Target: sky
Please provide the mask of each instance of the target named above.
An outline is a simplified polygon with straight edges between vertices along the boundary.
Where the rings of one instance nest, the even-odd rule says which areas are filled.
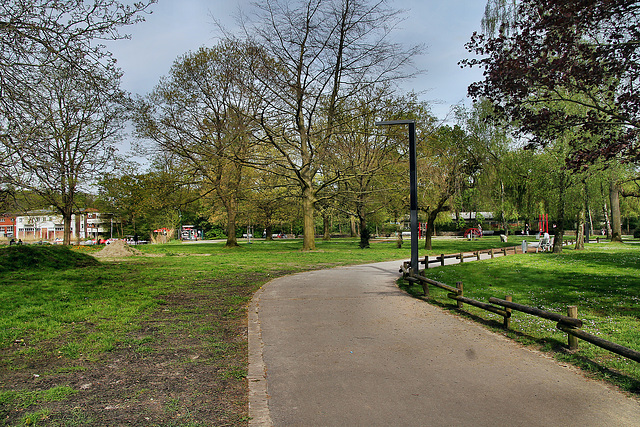
[[[432,103],[432,114],[444,121],[452,105],[469,102],[466,96],[468,84],[481,79],[481,71],[477,69],[459,68],[458,61],[469,56],[464,46],[474,31],[479,31],[486,0],[389,0],[389,6],[405,11],[405,19],[394,34],[393,41],[408,45],[425,44],[425,54],[414,58],[416,67],[425,70],[424,74],[401,85],[402,90],[420,92],[420,99]],[[122,30],[131,36],[131,40],[121,40],[109,44],[108,48],[114,55],[123,71],[122,88],[134,94],[143,95],[151,91],[162,76],[167,75],[172,64],[181,55],[204,46],[215,46],[220,33],[214,21],[219,22],[233,32],[238,32],[235,17],[239,10],[250,14],[252,0],[159,0],[151,8],[152,14],[146,16],[145,21]]]

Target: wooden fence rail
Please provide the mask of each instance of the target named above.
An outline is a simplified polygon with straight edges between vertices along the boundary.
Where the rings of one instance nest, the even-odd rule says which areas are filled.
[[[444,267],[446,259],[458,259],[460,263],[463,263],[465,258],[475,258],[479,261],[482,254],[487,254],[493,259],[496,253],[501,253],[505,257],[510,251],[517,255],[519,246],[515,246],[511,247],[508,247],[475,251],[471,252],[465,252],[447,255],[443,254],[436,256],[431,259],[426,255],[423,260],[420,260],[419,263],[424,265],[427,270],[430,264],[437,263]]]
[[[516,310],[539,317],[563,323],[575,327],[581,327],[583,324],[582,320],[566,316],[532,307],[512,302],[500,299],[494,297],[490,297],[488,302],[498,305]]]
[[[571,335],[610,351],[640,363],[640,352],[634,350],[612,342],[603,339],[579,329],[561,323],[557,323],[557,328]]]
[[[577,318],[577,308],[569,305],[569,311],[567,316],[551,312],[522,304],[514,303],[511,296],[501,299],[493,297],[489,297],[489,303],[482,302],[463,296],[463,287],[462,282],[457,282],[455,287],[427,278],[421,274],[416,275],[411,273],[409,262],[404,262],[400,270],[403,274],[403,278],[413,283],[418,283],[422,285],[425,298],[429,298],[429,285],[448,291],[447,297],[457,301],[457,308],[462,309],[465,303],[494,313],[503,316],[505,329],[510,327],[511,310],[515,310],[538,317],[558,322],[556,328],[568,334],[568,347],[575,351],[578,346],[576,337],[595,345],[640,363],[640,352],[603,339],[588,333],[578,328],[582,327],[583,321]],[[425,265],[431,262],[425,256]],[[449,255],[448,259],[459,255]]]
[[[467,304],[475,306],[502,316],[506,318],[511,317],[511,313],[486,303],[485,303],[455,294],[448,294],[448,297]]]

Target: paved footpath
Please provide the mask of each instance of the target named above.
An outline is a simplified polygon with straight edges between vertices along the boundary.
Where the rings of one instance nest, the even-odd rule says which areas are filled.
[[[266,285],[254,296],[249,312],[249,350],[250,426],[532,426],[640,426],[640,403],[600,382],[587,379],[574,369],[560,364],[542,354],[526,349],[496,333],[408,296],[395,286],[400,261],[390,262],[304,273],[276,279]]]

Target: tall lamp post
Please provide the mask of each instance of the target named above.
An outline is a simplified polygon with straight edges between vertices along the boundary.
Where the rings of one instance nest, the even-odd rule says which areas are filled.
[[[390,121],[376,122],[375,125],[379,126],[408,125],[409,133],[410,174],[410,216],[411,238],[411,273],[417,275],[419,271],[418,268],[418,230],[417,201],[417,184],[415,130],[415,120],[397,120],[395,121]]]

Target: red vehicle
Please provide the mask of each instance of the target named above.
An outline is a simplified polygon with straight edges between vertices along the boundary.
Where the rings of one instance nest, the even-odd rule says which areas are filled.
[[[464,237],[468,239],[478,238],[482,237],[482,230],[477,228],[470,228],[464,231]]]

